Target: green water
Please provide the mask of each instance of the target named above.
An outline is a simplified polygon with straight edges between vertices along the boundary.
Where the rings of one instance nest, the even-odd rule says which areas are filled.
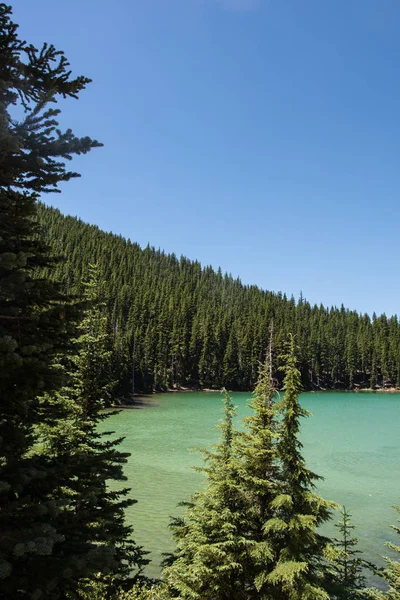
[[[356,533],[367,558],[378,562],[381,553],[387,553],[384,542],[395,537],[389,526],[395,523],[396,514],[391,505],[400,503],[399,467],[400,445],[400,394],[326,393],[306,393],[301,396],[301,404],[312,412],[313,416],[303,420],[301,438],[304,445],[304,455],[310,469],[326,478],[317,488],[324,497],[345,505],[353,515],[353,522],[357,527]],[[201,464],[201,456],[192,447],[206,447],[218,440],[218,433],[213,429],[221,417],[221,395],[217,393],[173,393],[154,395],[143,407],[124,410],[107,421],[106,427],[126,437],[122,448],[132,453],[125,470],[132,495],[139,502],[128,510],[128,518],[135,530],[135,540],[151,552],[152,565],[148,569],[148,575],[158,576],[161,554],[173,548],[168,528],[169,516],[180,514],[176,506],[202,485],[203,476],[193,471],[190,466]],[[238,421],[249,412],[246,403],[249,393],[233,393],[233,398],[238,407]],[[333,525],[328,525],[328,533],[334,533]]]

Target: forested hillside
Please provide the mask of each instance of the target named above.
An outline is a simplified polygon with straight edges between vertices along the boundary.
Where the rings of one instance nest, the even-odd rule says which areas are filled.
[[[38,212],[45,240],[54,255],[62,257],[57,266],[45,275],[61,280],[68,293],[80,293],[91,263],[98,263],[103,281],[103,298],[107,306],[108,326],[113,335],[112,368],[115,377],[121,382],[119,394],[131,391],[134,372],[134,391],[164,390],[175,386],[196,385],[207,387],[225,387],[235,390],[252,389],[257,379],[258,366],[267,346],[271,322],[274,330],[274,346],[278,355],[288,332],[294,332],[298,345],[301,349],[300,366],[304,386],[308,389],[388,386],[400,384],[400,329],[397,317],[359,315],[344,308],[327,308],[310,304],[302,298],[298,302],[281,294],[261,290],[255,286],[245,286],[237,279],[185,257],[178,258],[150,247],[143,249],[137,244],[84,223],[76,218],[63,216],[58,210],[40,204]]]

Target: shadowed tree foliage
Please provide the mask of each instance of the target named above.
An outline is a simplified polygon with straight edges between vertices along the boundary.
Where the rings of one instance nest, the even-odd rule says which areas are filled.
[[[110,361],[111,353],[102,293],[102,283],[96,265],[91,265],[89,281],[85,283],[86,310],[78,329],[80,335],[75,341],[74,352],[69,358],[68,384],[57,394],[46,399],[53,418],[46,419],[40,430],[42,435],[45,455],[53,456],[60,466],[57,472],[60,484],[53,494],[64,498],[65,509],[61,515],[58,530],[63,534],[64,540],[55,556],[64,569],[72,572],[74,578],[64,584],[73,592],[84,587],[83,579],[101,575],[105,589],[108,581],[108,594],[120,584],[141,579],[142,568],[148,563],[141,548],[132,540],[132,528],[125,523],[125,509],[133,504],[134,500],[128,497],[128,489],[118,489],[117,484],[126,480],[122,469],[129,455],[117,449],[123,438],[112,439],[109,433],[100,433],[97,426],[115,413],[104,410],[115,383],[111,378]]]
[[[17,26],[12,21],[10,7],[0,3],[0,332],[0,576],[2,597],[19,598],[59,597],[62,593],[62,582],[72,576],[62,570],[55,555],[65,539],[57,525],[65,508],[64,498],[55,495],[58,464],[54,457],[39,451],[38,426],[43,421],[43,394],[59,389],[63,382],[63,370],[58,363],[58,357],[68,349],[73,310],[49,277],[37,274],[38,267],[48,271],[54,267],[45,245],[40,239],[40,229],[36,217],[36,204],[40,194],[57,190],[59,184],[79,175],[66,169],[66,163],[73,155],[86,153],[100,144],[88,138],[78,138],[69,130],[63,132],[58,127],[57,118],[60,111],[54,106],[60,97],[77,97],[90,80],[84,77],[72,77],[66,57],[51,45],[45,45],[39,50],[19,39]]]

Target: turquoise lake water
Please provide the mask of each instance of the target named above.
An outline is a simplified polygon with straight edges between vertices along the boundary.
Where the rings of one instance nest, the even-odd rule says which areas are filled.
[[[302,421],[301,439],[304,445],[303,452],[309,468],[325,478],[317,488],[321,495],[346,506],[352,514],[357,536],[367,558],[379,562],[380,555],[389,553],[383,542],[396,539],[390,525],[396,523],[396,513],[390,506],[400,503],[400,394],[324,392],[301,394],[301,404],[312,412],[312,416]],[[174,549],[168,526],[170,516],[182,513],[176,505],[202,486],[204,480],[202,475],[193,471],[190,466],[202,464],[201,454],[194,447],[208,447],[218,440],[218,432],[214,428],[221,418],[222,396],[218,393],[163,393],[151,396],[142,407],[123,410],[104,424],[107,430],[113,429],[118,436],[126,436],[121,448],[132,453],[125,471],[133,496],[139,502],[128,510],[128,519],[134,527],[136,541],[150,551],[152,563],[148,569],[148,575],[157,576],[160,572],[159,565],[162,553]],[[232,397],[238,408],[238,421],[250,412],[246,405],[249,393],[233,393]],[[333,523],[327,526],[327,533],[335,533]]]

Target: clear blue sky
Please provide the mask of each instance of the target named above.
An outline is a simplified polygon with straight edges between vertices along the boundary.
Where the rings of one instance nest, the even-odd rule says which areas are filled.
[[[300,291],[312,302],[345,306],[363,312],[400,313],[399,257],[400,253],[400,1],[394,0],[115,0],[111,3],[104,0],[19,0],[14,3],[14,16],[23,37],[36,44],[47,40],[66,52],[75,73],[92,77],[93,81],[78,101],[64,101],[62,123],[78,134],[96,137],[106,145],[73,163],[83,177],[64,186],[63,194],[44,198],[62,210],[143,244],[149,244],[211,264],[264,288],[298,296]]]

